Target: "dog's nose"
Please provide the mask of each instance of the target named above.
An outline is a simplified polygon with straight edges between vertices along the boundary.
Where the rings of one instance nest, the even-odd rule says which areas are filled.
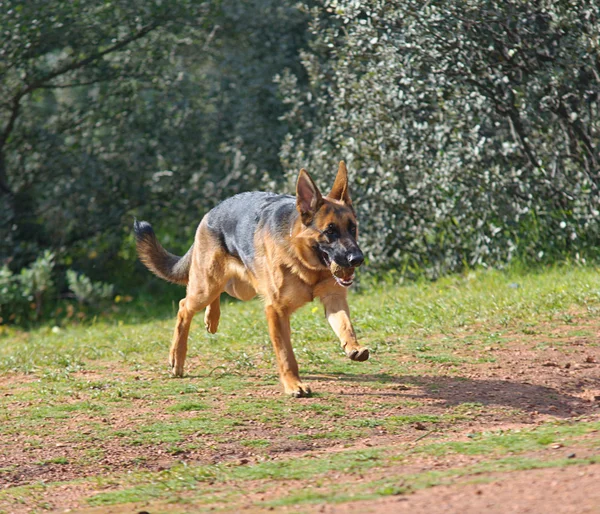
[[[362,253],[363,252],[358,251],[358,252],[350,254],[348,257],[348,261],[350,266],[353,267],[357,267],[363,264],[364,262],[364,257]]]

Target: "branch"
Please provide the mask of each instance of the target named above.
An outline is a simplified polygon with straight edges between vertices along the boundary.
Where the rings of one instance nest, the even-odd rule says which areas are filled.
[[[517,139],[521,144],[523,150],[533,168],[538,168],[539,165],[531,147],[528,142],[523,125],[518,112],[514,106],[507,111],[508,117],[513,134],[517,135]]]
[[[484,92],[489,99],[493,101],[497,112],[502,116],[507,116],[513,136],[516,142],[520,143],[522,149],[532,167],[536,169],[539,165],[532,149],[529,144],[525,133],[525,129],[521,120],[519,113],[514,104],[514,94],[509,89],[510,102],[507,104],[499,100],[497,96],[493,90],[481,82],[468,78],[466,82],[474,85]]]
[[[9,135],[13,128],[19,112],[20,108],[20,101],[23,96],[16,95],[11,103],[9,120],[3,133],[0,137],[0,153],[1,155],[5,143]],[[3,178],[0,174],[0,180]]]
[[[560,97],[558,100],[558,105],[552,109],[558,116],[563,118],[567,126],[571,126],[576,134],[582,142],[590,157],[595,167],[596,165],[596,156],[594,150],[594,145],[582,127],[580,121],[576,118],[572,120],[564,103]]]
[[[79,69],[113,52],[120,50],[132,42],[141,38],[153,30],[158,27],[158,23],[152,23],[144,27],[138,32],[124,39],[102,51],[91,55],[79,61],[63,65],[63,66],[51,73],[37,80],[25,88],[24,93],[25,94],[29,93],[40,87],[45,83],[59,76],[74,70]]]
[[[102,78],[94,79],[89,81],[73,83],[63,84],[57,84],[53,83],[40,85],[37,89],[65,89],[84,86],[87,86],[109,81],[114,79],[118,77],[123,79],[123,76],[119,76],[115,75],[107,78]]]
[[[14,127],[15,120],[18,116],[20,106],[20,102],[23,97],[39,88],[46,87],[48,82],[60,76],[72,71],[82,68],[91,63],[113,52],[120,50],[132,42],[140,39],[159,26],[157,21],[145,26],[136,33],[110,46],[104,50],[95,53],[81,60],[65,64],[52,72],[40,78],[18,91],[13,98],[10,118],[3,132],[0,136],[0,154]]]
[[[12,198],[13,192],[8,185],[6,173],[6,166],[4,154],[0,151],[0,192],[3,194],[8,196]]]

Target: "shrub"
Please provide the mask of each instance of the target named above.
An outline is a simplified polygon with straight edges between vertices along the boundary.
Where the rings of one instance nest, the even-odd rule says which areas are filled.
[[[361,236],[371,265],[400,268],[408,274],[424,269],[432,276],[467,266],[498,265],[516,257],[525,260],[548,260],[581,253],[597,254],[600,201],[600,84],[598,77],[600,22],[596,3],[582,0],[572,2],[483,0],[464,2],[459,0],[351,1],[326,2],[323,9],[314,9],[311,29],[315,40],[303,60],[311,85],[303,88],[291,73],[278,78],[290,109],[285,117],[291,130],[280,154],[291,176],[303,165],[330,184],[340,158],[347,160],[353,177],[352,191],[363,226]]]
[[[52,273],[54,266],[54,256],[51,252],[47,251],[28,267],[21,270],[19,274],[14,274],[6,265],[0,268],[0,324],[10,322],[22,323],[34,320],[38,320],[41,316],[44,303],[53,289]]]
[[[36,321],[42,321],[58,303],[58,295],[51,296],[55,288],[53,279],[55,262],[54,255],[47,250],[28,267],[21,269],[19,273],[13,273],[6,264],[0,270],[0,324],[12,323],[24,325]],[[83,274],[79,274],[72,270],[67,270],[66,277],[69,288],[80,305],[85,305],[94,309],[102,308],[108,302],[112,300],[115,286],[100,282],[93,282]],[[71,317],[74,312],[73,305],[66,305],[67,317]],[[61,306],[54,314],[66,311]]]
[[[73,293],[80,304],[85,304],[96,307],[101,305],[103,302],[112,300],[114,293],[114,286],[103,282],[93,282],[83,273],[79,274],[72,270],[67,270],[66,275],[67,281],[69,288]]]

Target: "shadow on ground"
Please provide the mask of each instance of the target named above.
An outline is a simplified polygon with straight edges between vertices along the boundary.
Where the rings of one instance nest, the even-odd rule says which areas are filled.
[[[371,382],[398,385],[398,390],[383,390],[375,388],[367,392],[363,389],[354,391],[350,388],[345,388],[341,394],[349,396],[380,397],[396,397],[408,400],[440,400],[444,402],[443,406],[449,407],[467,403],[479,403],[483,405],[511,407],[526,412],[547,414],[559,417],[566,418],[600,411],[600,405],[576,396],[577,390],[570,394],[556,388],[512,380],[490,379],[474,379],[459,377],[413,375],[397,376],[386,374],[338,374],[316,375],[303,377],[307,380],[328,382],[333,380],[339,384],[358,384],[367,385]],[[596,387],[600,389],[600,379],[595,379]],[[575,389],[572,384],[569,389]]]

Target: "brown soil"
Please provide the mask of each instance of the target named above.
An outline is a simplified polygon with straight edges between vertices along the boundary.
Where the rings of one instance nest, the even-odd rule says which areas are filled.
[[[331,514],[514,514],[542,514],[546,513],[561,514],[596,514],[600,512],[600,465],[591,465],[539,470],[523,471],[487,476],[488,483],[460,483],[449,486],[438,486],[411,494],[366,502],[356,502],[339,505],[320,506],[310,511]]]
[[[460,365],[424,363],[404,358],[412,373],[406,377],[383,373],[373,375],[360,373],[339,375],[325,374],[303,377],[315,391],[335,393],[346,404],[346,411],[358,419],[370,416],[359,409],[366,402],[380,409],[378,416],[405,414],[445,414],[453,407],[466,403],[481,404],[486,408],[473,412],[465,411],[463,419],[429,426],[420,422],[390,434],[382,427],[375,427],[368,435],[352,442],[352,447],[365,448],[415,442],[425,437],[434,440],[442,433],[457,440],[466,439],[469,433],[535,425],[551,419],[597,419],[600,415],[600,348],[584,338],[568,336],[577,328],[571,324],[552,328],[552,346],[543,346],[544,338],[529,334],[525,345],[523,333],[514,334],[511,340],[475,352],[466,347],[463,353],[471,359],[493,356],[494,362]],[[194,434],[178,446],[202,440],[198,448],[173,455],[165,445],[125,445],[117,437],[101,441],[87,440],[73,444],[57,435],[42,437],[32,446],[32,435],[0,436],[0,469],[9,470],[0,474],[0,490],[25,485],[71,480],[132,470],[162,470],[182,460],[189,463],[254,462],[263,459],[287,458],[349,449],[348,444],[338,440],[320,439],[304,441],[289,439],[296,431],[285,427],[276,429],[255,421],[248,421],[223,438]],[[600,466],[592,465],[510,473],[486,477],[491,483],[461,483],[436,487],[411,494],[374,501],[312,507],[301,510],[312,512],[343,513],[485,513],[600,513]],[[147,397],[136,401],[138,407],[105,417],[76,412],[64,426],[63,434],[86,433],[89,423],[101,423],[113,429],[128,430],[151,415],[155,421],[168,418],[167,403],[158,404]],[[65,485],[59,492],[44,498],[62,510],[82,508],[80,500],[94,493],[89,485]],[[474,457],[456,456],[450,459],[432,459],[418,463],[423,469],[456,467],[477,461]],[[25,387],[32,377],[0,377],[0,395],[4,386]],[[259,387],[238,394],[267,397],[281,394],[278,387]],[[241,444],[250,439],[266,439],[270,444],[268,450],[254,450]],[[86,453],[100,445],[104,455],[100,461],[86,464]],[[218,391],[210,391],[205,397],[218,416],[220,407]],[[23,405],[16,402],[8,406],[8,415],[17,415]],[[418,407],[398,407],[398,400],[418,402]],[[148,372],[139,376],[139,380],[157,380]],[[8,512],[29,512],[28,508],[16,509],[13,504]],[[61,457],[67,458],[65,464],[47,462]],[[297,402],[322,401],[318,397]],[[94,512],[126,512],[117,509]],[[595,328],[586,321],[585,330]],[[90,379],[102,378],[98,373]]]

